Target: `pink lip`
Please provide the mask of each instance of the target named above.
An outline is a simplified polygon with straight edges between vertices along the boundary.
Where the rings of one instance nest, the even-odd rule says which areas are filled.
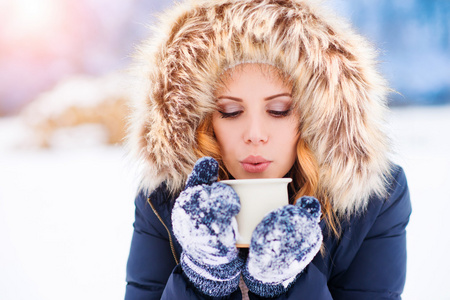
[[[246,158],[240,162],[243,168],[246,172],[253,173],[260,173],[266,170],[271,163],[272,162],[260,156],[253,156],[251,155]]]

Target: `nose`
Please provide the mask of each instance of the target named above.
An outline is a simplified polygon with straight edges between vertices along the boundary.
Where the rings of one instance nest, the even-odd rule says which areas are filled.
[[[244,137],[245,142],[249,144],[263,144],[268,142],[269,136],[268,128],[263,119],[257,116],[252,116],[254,117],[249,117],[249,119],[246,125]]]

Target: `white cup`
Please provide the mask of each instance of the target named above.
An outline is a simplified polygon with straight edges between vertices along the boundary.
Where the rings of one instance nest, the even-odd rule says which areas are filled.
[[[241,207],[239,214],[236,216],[239,234],[236,246],[242,248],[249,247],[252,234],[257,225],[261,222],[265,215],[274,210],[289,203],[287,184],[293,180],[290,178],[269,178],[265,179],[250,179],[222,180],[221,182],[231,186],[239,196]]]

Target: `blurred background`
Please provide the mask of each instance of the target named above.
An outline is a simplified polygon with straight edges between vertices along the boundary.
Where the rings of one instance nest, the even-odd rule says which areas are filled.
[[[129,98],[127,70],[135,45],[148,34],[147,25],[151,24],[155,14],[171,5],[172,1],[142,0],[0,0],[0,295],[0,299],[123,299],[125,283],[125,268],[132,231],[136,181],[122,145]],[[391,114],[389,120],[394,152],[392,159],[404,167],[409,181],[414,211],[408,229],[408,278],[403,299],[450,299],[450,294],[446,289],[450,263],[445,258],[450,239],[444,230],[449,227],[446,214],[450,206],[450,36],[450,0],[329,0],[329,5],[352,22],[359,32],[368,37],[379,50],[380,69],[397,93],[390,96]]]

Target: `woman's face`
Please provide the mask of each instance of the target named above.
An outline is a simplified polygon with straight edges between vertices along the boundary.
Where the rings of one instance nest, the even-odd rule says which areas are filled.
[[[222,76],[224,87],[215,92],[218,109],[213,115],[212,123],[215,135],[220,147],[223,161],[229,173],[236,179],[261,178],[280,178],[287,174],[295,162],[296,156],[296,146],[299,138],[298,129],[298,115],[291,110],[292,100],[291,93],[292,87],[281,79],[274,67],[268,65],[250,64],[243,64],[233,69],[230,76],[230,70]]]

